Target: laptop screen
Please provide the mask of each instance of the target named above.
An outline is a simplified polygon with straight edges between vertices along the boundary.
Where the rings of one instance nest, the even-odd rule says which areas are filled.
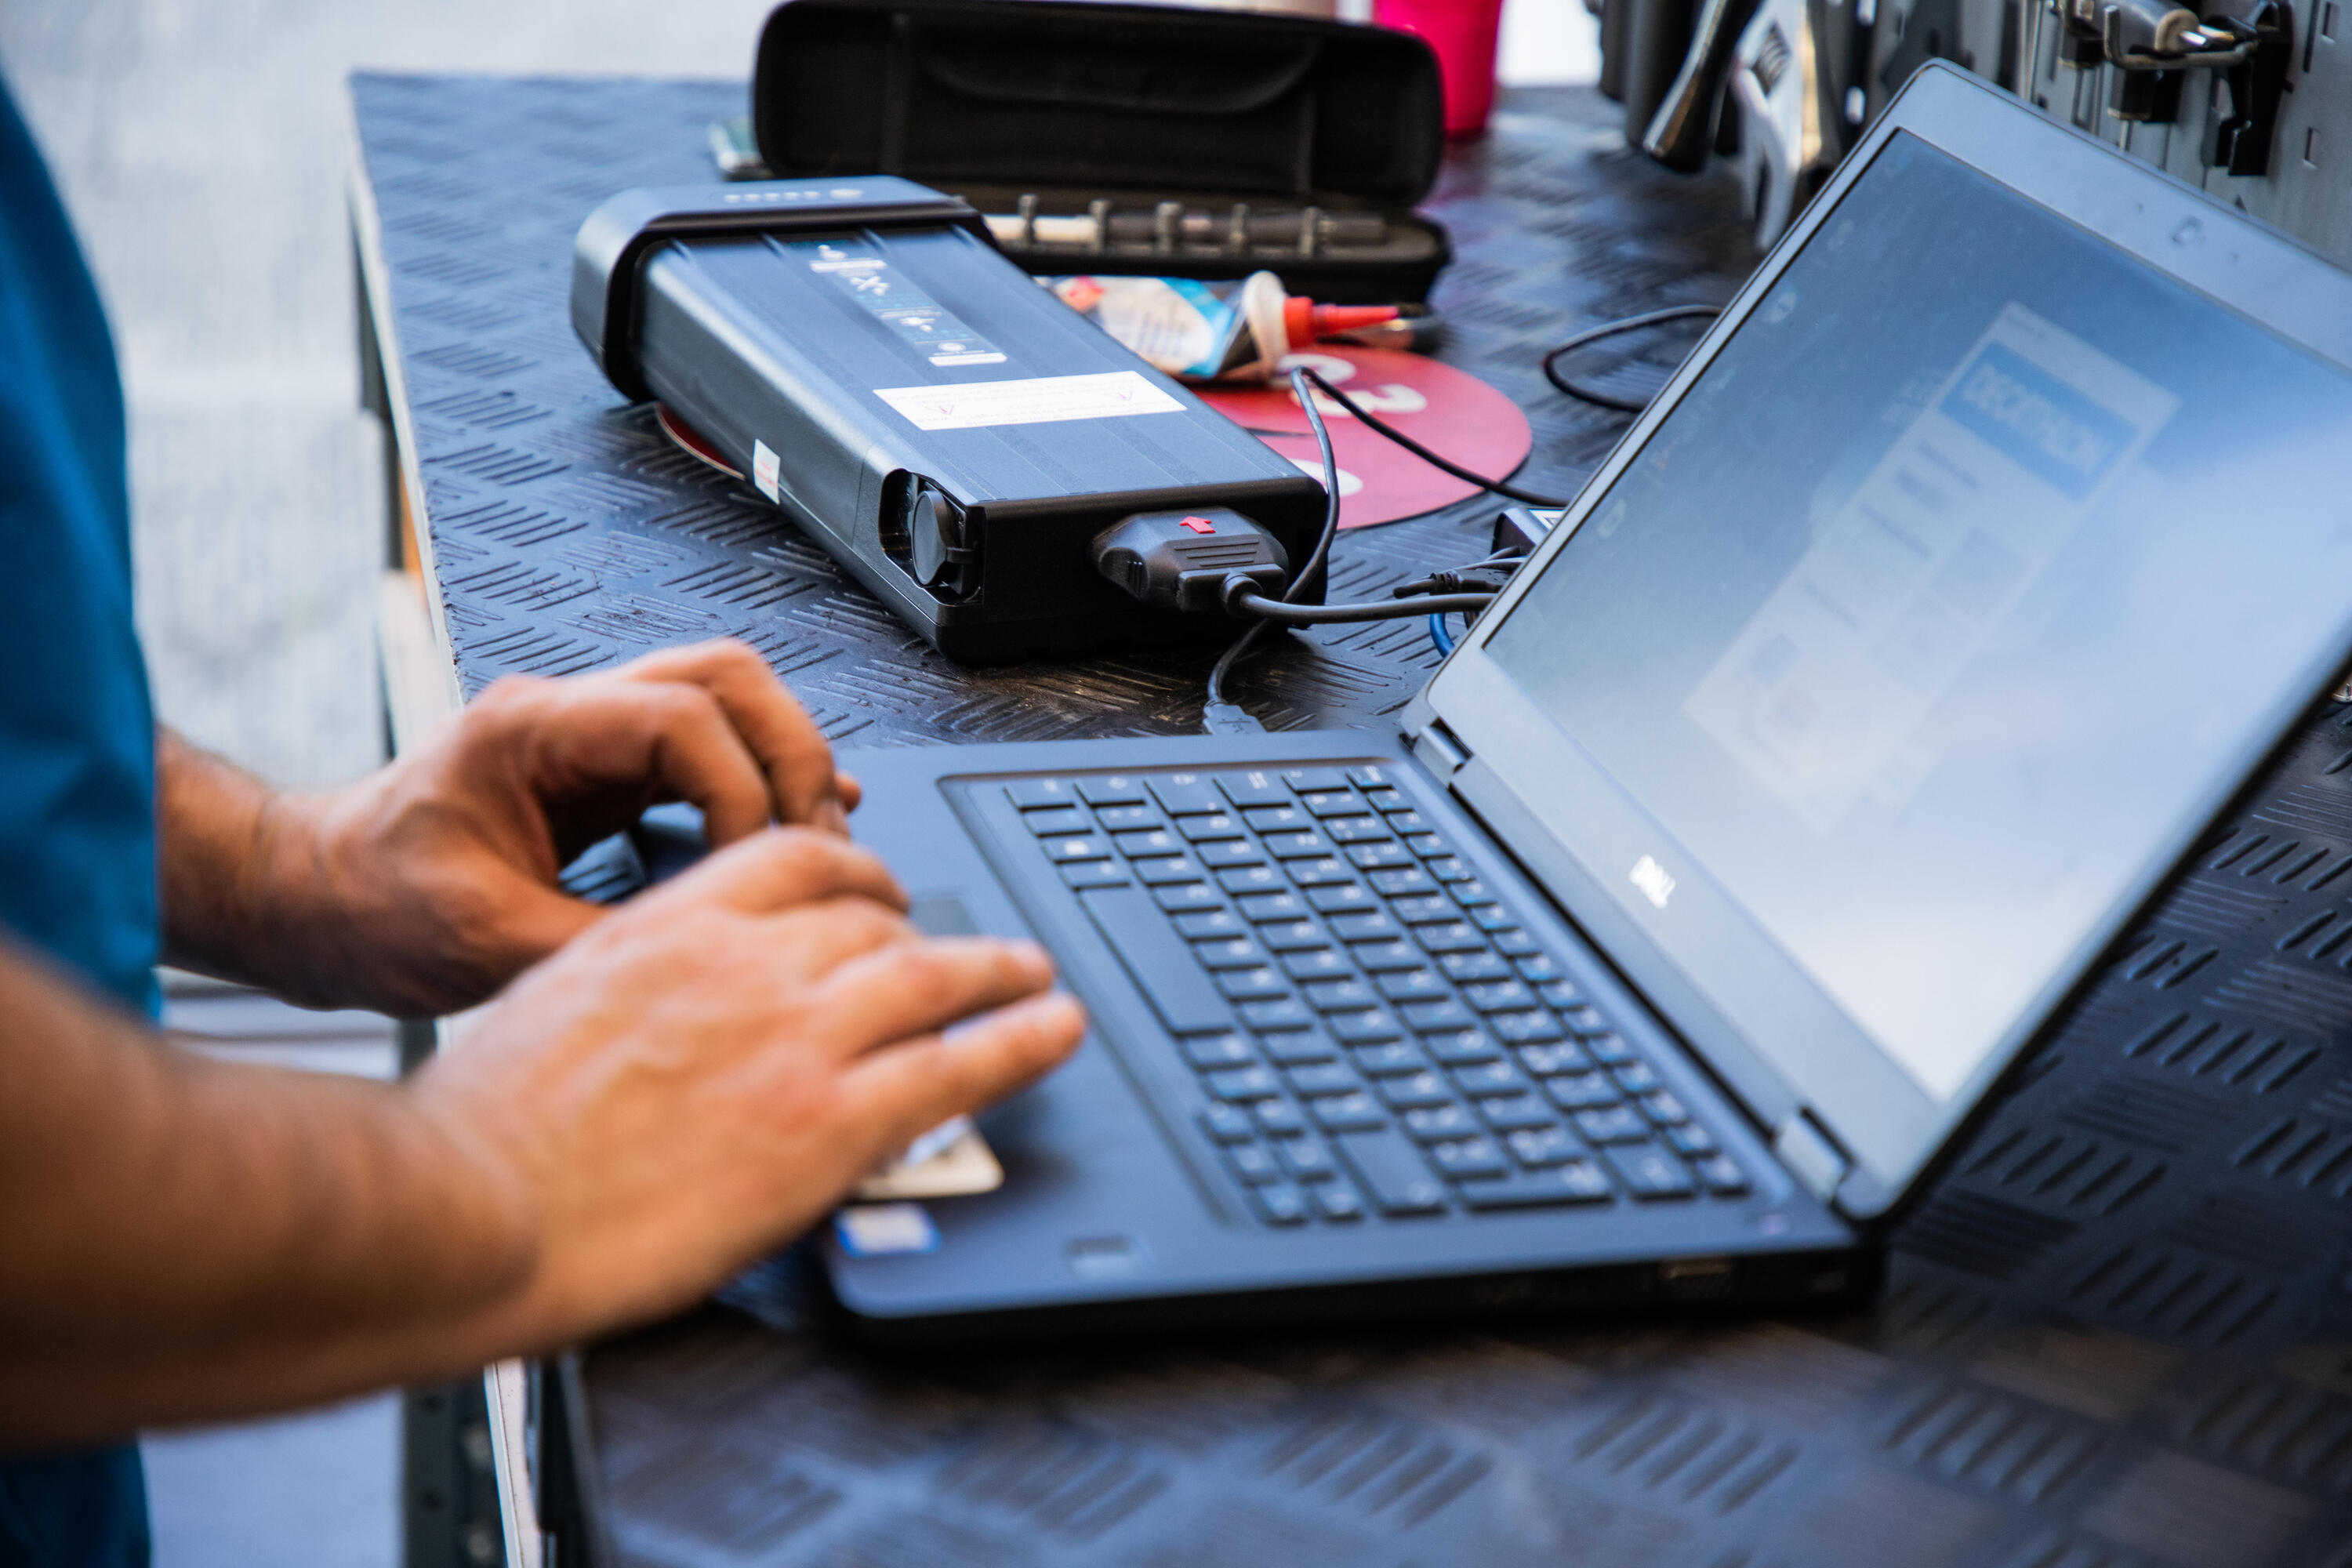
[[[1906,132],[1895,134],[1488,640],[1495,662],[1644,814],[1689,875],[1703,875],[1932,1100],[1950,1101],[2134,890],[2268,745],[2283,687],[2344,652],[2352,631],[2352,379]],[[1631,879],[1663,910],[1673,878],[1648,861]],[[2352,833],[2350,799],[2322,805],[2337,834]]]

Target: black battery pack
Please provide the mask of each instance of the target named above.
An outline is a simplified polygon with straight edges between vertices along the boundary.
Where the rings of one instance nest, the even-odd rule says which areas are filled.
[[[1135,514],[1226,509],[1259,524],[1296,563],[1308,556],[1326,509],[1322,485],[1065,306],[993,248],[979,214],[961,202],[899,178],[880,176],[627,192],[597,209],[574,246],[573,324],[614,385],[629,397],[657,399],[923,637],[950,658],[978,663],[1107,647],[1233,636],[1233,620],[1143,605],[1100,574],[1089,547],[1097,535]]]

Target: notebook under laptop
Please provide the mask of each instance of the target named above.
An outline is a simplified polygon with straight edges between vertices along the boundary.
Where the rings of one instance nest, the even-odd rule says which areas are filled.
[[[1095,1026],[1070,1066],[983,1119],[1007,1179],[992,1193],[845,1215],[824,1244],[836,1296],[876,1333],[920,1334],[1708,1300],[1783,1304],[1867,1289],[1884,1231],[2040,1028],[2352,651],[2352,279],[2287,240],[1951,68],[1916,78],[1621,444],[1533,559],[1405,711],[1398,735],[1332,732],[961,747],[864,754],[857,834],[901,869],[929,927],[1033,933],[1053,950]]]

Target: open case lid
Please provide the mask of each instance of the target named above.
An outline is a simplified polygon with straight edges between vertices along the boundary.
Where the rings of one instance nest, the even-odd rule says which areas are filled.
[[[1347,196],[1379,206],[1412,206],[1430,191],[1444,146],[1435,57],[1420,38],[1402,32],[1312,18],[1047,0],[789,0],[772,14],[759,40],[752,112],[762,159],[777,177],[884,172],[938,184],[1071,185],[1293,197]]]

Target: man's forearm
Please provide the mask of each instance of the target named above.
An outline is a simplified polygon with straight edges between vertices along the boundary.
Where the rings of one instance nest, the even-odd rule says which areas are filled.
[[[134,1424],[282,1406],[479,1363],[516,1331],[500,1305],[529,1277],[537,1243],[536,1211],[502,1166],[397,1088],[223,1064],[169,1050],[139,1026],[9,949],[0,948],[0,1446],[68,1442],[115,1434]]]

